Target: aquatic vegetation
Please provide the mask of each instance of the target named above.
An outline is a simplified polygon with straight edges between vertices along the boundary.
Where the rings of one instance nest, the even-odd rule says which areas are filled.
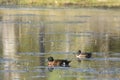
[[[0,0],[0,4],[3,5],[14,5],[12,4],[16,5],[20,5],[23,6],[21,5],[34,6],[72,6],[87,7],[105,7],[103,8],[112,7],[119,7],[120,5],[120,1],[118,0],[66,0],[68,1],[62,0]]]

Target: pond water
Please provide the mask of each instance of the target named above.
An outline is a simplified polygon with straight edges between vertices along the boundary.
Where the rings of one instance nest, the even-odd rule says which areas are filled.
[[[106,9],[84,8],[12,8],[0,8],[0,80],[57,80],[55,79],[62,80],[119,80],[120,78],[120,22],[120,9]],[[48,70],[47,61],[47,57],[52,56],[56,59],[64,59],[71,60],[70,67],[56,67],[51,71]],[[92,58],[87,59],[83,59],[79,63],[73,53],[76,53],[79,49],[85,52],[92,52]]]

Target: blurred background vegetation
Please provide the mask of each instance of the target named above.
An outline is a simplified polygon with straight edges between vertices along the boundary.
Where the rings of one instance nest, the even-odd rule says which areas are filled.
[[[35,6],[73,6],[88,7],[119,7],[120,5],[120,0],[0,0],[0,4],[1,6],[4,5],[20,5]]]

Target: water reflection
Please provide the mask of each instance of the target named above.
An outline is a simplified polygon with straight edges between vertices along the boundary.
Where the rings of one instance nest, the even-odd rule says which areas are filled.
[[[4,24],[2,25],[3,33],[2,31],[3,36],[2,34],[3,48],[3,58],[15,60],[17,59],[16,56],[16,44],[15,37],[16,39],[15,32],[15,28],[13,24],[9,25],[10,24]],[[9,61],[4,62],[4,76],[3,80],[13,80],[18,78],[19,80],[19,74],[15,71],[18,70],[16,65],[17,64],[13,62],[15,61],[11,61],[7,60]],[[5,19],[5,21],[9,20],[7,21],[11,20],[10,21],[14,20],[13,16],[12,18],[6,17],[8,18],[4,17],[3,18],[3,22]]]
[[[0,51],[0,79],[3,80],[34,80],[32,79],[39,80],[57,80],[55,79],[64,80],[101,80],[105,79],[114,80],[119,80],[120,76],[120,65],[119,61],[120,61],[119,57],[120,57],[119,53],[120,41],[120,29],[118,29],[120,24],[119,22],[120,20],[117,16],[119,16],[120,12],[118,9],[118,11],[110,10],[104,11],[106,10],[88,9],[54,9],[26,10],[14,10],[10,10],[6,9],[8,10],[0,10]],[[49,72],[47,62],[47,57],[50,57],[48,56],[52,56],[58,59],[66,59],[71,61],[70,66],[71,67],[62,67],[60,66],[51,68],[52,72]],[[79,48],[83,51],[92,52],[92,58],[87,59],[83,59],[82,58],[80,62],[78,62],[74,54]]]

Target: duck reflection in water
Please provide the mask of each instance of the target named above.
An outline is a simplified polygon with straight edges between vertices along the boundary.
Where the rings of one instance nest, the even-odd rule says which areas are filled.
[[[92,57],[92,53],[90,52],[81,52],[81,50],[77,50],[79,51],[75,54],[78,61],[81,62],[81,59],[85,59],[90,58]]]
[[[54,58],[50,56],[49,58],[48,56],[48,70],[51,71],[55,68],[53,67],[70,67],[69,63],[71,62],[71,61],[63,59],[55,59],[54,61]]]

